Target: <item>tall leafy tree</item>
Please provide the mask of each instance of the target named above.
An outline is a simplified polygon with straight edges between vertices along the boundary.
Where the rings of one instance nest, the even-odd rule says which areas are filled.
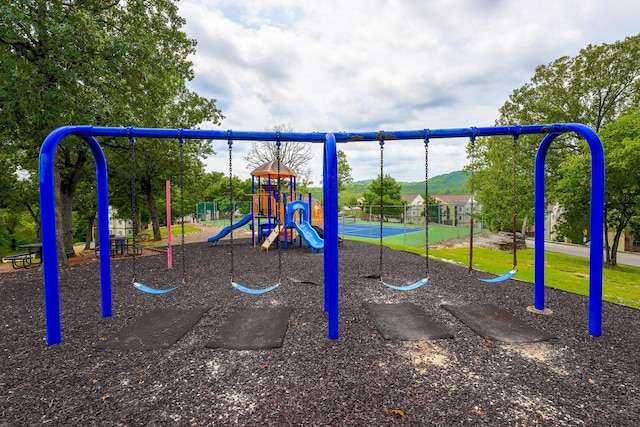
[[[338,191],[343,191],[346,189],[346,185],[352,183],[353,181],[351,174],[352,169],[349,164],[347,160],[346,154],[341,150],[337,150],[338,176]]]
[[[383,179],[380,174],[376,179],[372,181],[368,189],[364,194],[365,204],[371,205],[372,213],[380,214],[380,205],[383,204],[383,209],[382,214],[389,214],[396,215],[402,212],[402,209],[397,208],[405,203],[402,199],[402,185],[396,182],[396,180],[387,173]],[[381,194],[382,196],[382,204],[381,201]]]
[[[616,120],[608,124],[601,130],[600,135],[605,152],[605,218],[607,230],[613,231],[613,240],[609,240],[609,233],[605,233],[605,242],[608,249],[606,259],[607,265],[617,265],[617,252],[622,234],[632,221],[640,220],[640,170],[637,166],[640,162],[640,109],[634,106]],[[559,182],[557,195],[558,199],[567,211],[562,220],[560,231],[566,235],[581,237],[582,231],[588,228],[588,215],[583,214],[589,202],[590,176],[590,156],[574,154],[570,157],[561,169],[563,177]]]
[[[611,44],[590,45],[583,49],[574,57],[561,57],[549,64],[538,66],[531,80],[523,86],[515,90],[500,110],[500,117],[495,124],[502,125],[564,122],[583,123],[598,132],[604,125],[616,119],[628,105],[637,105],[640,98],[640,34]],[[478,199],[484,203],[487,217],[495,221],[494,228],[502,228],[509,211],[501,202],[511,191],[512,183],[507,179],[510,160],[509,155],[513,141],[508,138],[483,138],[476,141]],[[535,156],[542,136],[521,136],[517,141],[518,158],[518,206],[520,218],[524,218],[533,206],[533,183]],[[560,166],[567,156],[574,154],[582,156],[585,148],[573,134],[557,138],[547,156],[547,182],[551,195],[557,182],[561,177]]]
[[[22,167],[35,173],[40,143],[54,128],[69,124],[86,124],[116,126],[171,125],[189,127],[206,120],[216,123],[222,118],[213,101],[202,98],[186,89],[185,82],[193,78],[192,63],[186,59],[195,50],[195,41],[188,39],[181,28],[185,21],[178,15],[176,3],[170,0],[96,1],[71,0],[65,1],[26,0],[0,3],[0,60],[4,66],[0,69],[0,138],[25,160]],[[85,144],[70,138],[63,141],[56,153],[55,185],[58,208],[59,252],[72,246],[72,202],[90,155]]]

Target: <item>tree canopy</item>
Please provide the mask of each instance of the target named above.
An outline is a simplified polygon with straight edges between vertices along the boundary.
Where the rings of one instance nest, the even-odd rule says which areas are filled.
[[[609,233],[604,234],[607,248],[607,265],[616,265],[616,256],[621,236],[632,220],[638,220],[640,215],[640,168],[637,167],[640,162],[640,109],[632,106],[615,121],[610,122],[601,130],[600,135],[605,153],[605,213],[606,229],[613,231],[613,239],[609,240]],[[562,177],[558,184],[556,197],[566,211],[559,226],[559,233],[574,239],[582,237],[583,230],[588,230],[589,216],[584,206],[588,206],[589,200],[591,161],[589,154],[581,155],[575,154],[570,156],[561,168]]]
[[[640,34],[611,44],[590,45],[583,49],[574,57],[563,56],[549,64],[537,67],[534,75],[530,81],[513,92],[501,109],[497,125],[573,122],[585,124],[598,132],[607,124],[617,119],[622,111],[630,105],[637,105],[640,98]],[[501,229],[508,223],[512,210],[507,208],[507,196],[513,192],[511,179],[513,139],[501,137],[479,139],[476,143],[476,187],[479,191],[477,199],[485,205],[485,214],[490,226],[495,229]],[[524,220],[533,208],[533,181],[536,151],[543,137],[533,135],[519,136],[517,143],[517,201],[519,217]],[[563,173],[560,166],[569,155],[584,156],[586,148],[575,135],[564,135],[557,138],[547,156],[547,185],[550,197],[558,193],[554,190]],[[572,216],[571,212],[565,211],[565,215]],[[584,210],[580,205],[575,207]],[[564,206],[569,210],[573,207]]]
[[[193,127],[205,121],[217,123],[223,118],[213,100],[205,99],[187,89],[186,82],[193,78],[192,63],[186,59],[194,53],[196,43],[180,30],[185,21],[178,14],[176,2],[171,0],[139,0],[124,2],[106,0],[102,2],[25,0],[21,2],[5,2],[0,5],[0,59],[3,65],[0,71],[0,137],[4,147],[9,148],[23,169],[35,173],[40,145],[46,136],[57,127],[73,124],[88,124],[101,126],[176,127]],[[57,225],[62,249],[71,246],[71,215],[74,196],[90,158],[86,144],[69,138],[62,142],[56,153],[55,188],[59,202]],[[105,151],[126,149],[128,142],[104,140]],[[195,156],[208,148],[206,142],[199,142],[187,154]],[[160,152],[164,147],[160,144],[150,151]]]

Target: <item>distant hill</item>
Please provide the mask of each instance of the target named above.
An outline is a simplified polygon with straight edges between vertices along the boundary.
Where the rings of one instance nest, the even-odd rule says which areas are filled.
[[[450,173],[436,176],[429,179],[429,193],[437,195],[456,194],[467,194],[469,191],[467,184],[469,176],[462,171],[455,171]],[[402,192],[406,194],[424,194],[425,183],[421,181],[419,182],[402,182]]]
[[[460,194],[467,194],[469,191],[467,184],[469,177],[462,171],[455,171],[453,172],[436,176],[429,179],[429,193],[433,195]],[[372,180],[360,180],[347,185],[345,191],[340,193],[346,196],[362,195],[368,190]],[[402,192],[405,194],[424,194],[425,185],[423,181],[417,182],[399,182],[402,186]],[[314,197],[322,199],[322,187],[314,187],[310,189]]]

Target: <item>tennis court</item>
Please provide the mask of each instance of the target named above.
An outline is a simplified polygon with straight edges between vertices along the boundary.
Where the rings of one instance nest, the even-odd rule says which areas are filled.
[[[426,235],[424,226],[413,224],[405,226],[401,224],[397,225],[390,225],[384,224],[382,232],[383,241],[387,243],[407,246],[420,247],[425,247]],[[344,238],[349,239],[378,242],[380,238],[380,224],[371,222],[356,224],[339,224],[339,233]],[[444,241],[461,237],[465,237],[469,235],[469,228],[465,227],[456,227],[439,224],[430,223],[429,228],[429,244],[433,244]],[[479,233],[484,230],[476,229],[473,234]]]
[[[367,223],[365,224],[339,224],[339,233],[343,236],[350,236],[364,238],[380,238],[380,223]],[[384,225],[382,228],[382,238],[405,234],[403,233],[425,232],[424,228],[419,228],[415,226],[408,227],[400,226]]]

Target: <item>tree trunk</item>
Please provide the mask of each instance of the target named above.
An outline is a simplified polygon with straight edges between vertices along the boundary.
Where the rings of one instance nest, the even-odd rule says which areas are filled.
[[[147,194],[148,204],[153,231],[153,240],[161,240],[162,238],[160,231],[159,220],[159,216],[157,207],[153,191],[150,188]],[[166,219],[169,221],[171,219]]]
[[[56,224],[57,236],[56,234],[57,249],[58,265],[61,267],[68,267],[68,262],[66,256],[66,244],[70,241],[71,231],[66,226],[64,218],[68,211],[70,215],[70,207],[65,209],[61,186],[61,180],[59,170],[56,166],[54,173],[54,193],[55,205],[57,206],[56,213]]]
[[[605,265],[607,266],[611,265],[611,259],[609,249],[610,251],[609,238],[608,233],[609,227],[607,221],[605,221],[605,231],[604,235],[605,249]],[[607,211],[605,207],[605,218],[607,218]]]
[[[623,229],[619,228],[616,231],[612,245],[611,250],[611,254],[610,259],[608,265],[612,266],[616,266],[617,264],[617,251],[619,243],[620,238],[623,231]]]
[[[87,160],[87,150],[79,150],[74,164],[71,152],[65,151],[59,154],[61,162],[56,162],[54,173],[54,195],[57,208],[56,211],[56,221],[58,249],[58,264],[61,266],[68,266],[66,252],[73,250],[73,223],[72,219],[73,205],[73,201],[77,187],[82,175],[82,172]],[[61,168],[72,171],[64,180],[61,176]]]

